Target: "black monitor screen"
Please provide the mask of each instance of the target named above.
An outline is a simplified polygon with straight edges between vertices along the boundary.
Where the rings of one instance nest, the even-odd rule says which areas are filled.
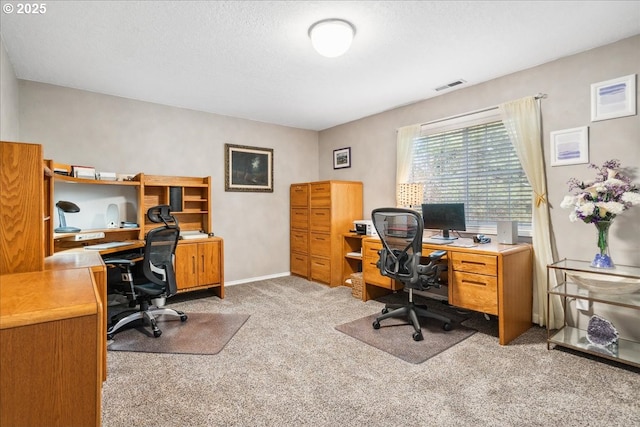
[[[442,236],[439,238],[448,239],[453,239],[449,237],[449,230],[466,231],[464,203],[429,203],[427,204],[422,204],[422,211],[425,229],[438,229],[442,230]]]

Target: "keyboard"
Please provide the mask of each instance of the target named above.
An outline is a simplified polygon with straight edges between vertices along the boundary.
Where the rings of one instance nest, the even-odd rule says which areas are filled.
[[[92,245],[83,246],[85,250],[104,250],[123,246],[127,246],[131,245],[131,243],[127,241],[123,241],[119,242],[110,242]]]
[[[429,238],[423,238],[422,242],[424,243],[438,245],[450,245],[455,241],[451,240],[437,239]]]

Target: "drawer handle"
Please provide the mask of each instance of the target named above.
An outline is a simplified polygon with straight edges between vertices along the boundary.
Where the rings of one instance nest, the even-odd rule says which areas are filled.
[[[479,265],[486,266],[487,264],[483,262],[481,262],[471,261],[463,260],[462,259],[461,264],[468,264]]]
[[[316,237],[315,240],[324,241],[327,239],[323,238]]]
[[[483,282],[472,281],[468,280],[462,280],[462,283],[467,284],[481,286],[487,286],[487,284]]]

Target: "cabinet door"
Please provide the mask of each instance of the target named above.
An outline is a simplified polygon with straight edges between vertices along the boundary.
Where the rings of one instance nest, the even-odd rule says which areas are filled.
[[[220,246],[219,242],[198,243],[198,281],[200,286],[220,283]]]
[[[187,289],[198,285],[198,268],[197,264],[198,260],[198,248],[196,244],[179,244],[176,249],[175,256],[175,265],[177,286],[178,290]]]

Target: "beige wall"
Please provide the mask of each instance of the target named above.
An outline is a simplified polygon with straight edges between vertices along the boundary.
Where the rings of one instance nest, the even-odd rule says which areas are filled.
[[[13,67],[9,59],[4,45],[4,41],[1,41],[0,56],[0,140],[9,141],[15,141],[19,139],[18,93],[18,84]]]
[[[616,43],[561,59],[484,83],[472,86],[414,104],[369,117],[320,132],[320,148],[319,167],[321,179],[356,179],[364,181],[364,212],[370,212],[375,207],[395,205],[396,129],[403,126],[430,121],[496,105],[508,101],[540,93],[548,94],[541,104],[545,155],[547,167],[548,197],[551,208],[551,218],[560,258],[591,259],[596,252],[596,235],[594,227],[580,222],[572,223],[568,220],[569,211],[558,207],[567,190],[567,180],[572,177],[594,179],[594,173],[585,164],[557,167],[551,167],[549,157],[549,132],[583,126],[589,126],[589,161],[598,164],[613,158],[619,159],[635,173],[634,182],[640,184],[640,119],[638,115],[590,123],[590,84],[640,72],[640,35]],[[611,250],[614,261],[620,264],[640,265],[640,206],[631,209],[616,218],[611,237]],[[352,147],[352,168],[332,170],[332,150],[343,147]]]
[[[22,80],[19,84],[20,106],[20,135],[23,141],[35,142],[43,144],[45,157],[64,163],[94,166],[99,171],[190,176],[212,176],[212,220],[214,233],[225,239],[225,278],[227,282],[289,273],[289,185],[294,182],[318,180],[318,155],[317,132],[297,129],[148,103]],[[274,148],[274,193],[251,193],[225,192],[224,187],[224,143]]]

